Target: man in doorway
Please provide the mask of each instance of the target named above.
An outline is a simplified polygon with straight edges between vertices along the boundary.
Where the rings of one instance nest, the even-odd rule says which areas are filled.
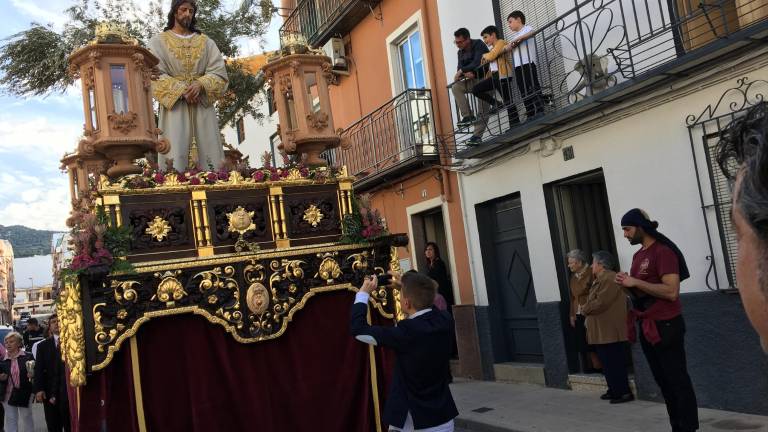
[[[699,428],[697,403],[694,391],[687,369],[684,341],[685,327],[679,295],[681,281],[690,277],[684,257],[678,247],[665,236],[657,231],[658,222],[652,221],[646,212],[637,208],[629,211],[622,218],[621,223],[625,238],[633,245],[642,245],[634,255],[629,275],[623,272],[616,274],[615,281],[628,289],[634,307],[630,312],[628,322],[632,326],[627,338],[634,343],[636,336],[634,322],[639,322],[641,346],[656,382],[664,398],[673,432],[692,432]]]
[[[745,116],[732,122],[724,131],[718,147],[718,162],[724,174],[730,179],[734,180],[732,218],[738,241],[738,259],[736,269],[737,284],[747,315],[760,338],[763,349],[768,353],[768,103],[762,102],[749,110]]]
[[[64,363],[61,356],[58,317],[54,313],[48,320],[49,337],[40,343],[38,347],[34,372],[34,389],[36,402],[43,403],[46,424],[49,432],[55,432],[70,431],[69,405],[68,401]]]
[[[481,40],[471,40],[469,31],[465,28],[460,28],[454,32],[454,42],[458,48],[457,54],[458,58],[457,70],[454,76],[454,82],[451,87],[461,120],[457,123],[459,127],[465,127],[475,122],[476,118],[470,106],[467,94],[472,92],[473,87],[478,81],[479,75],[483,74],[481,67],[482,56],[489,51],[487,47]],[[478,105],[479,115],[487,111],[487,105],[480,100]]]
[[[527,120],[544,113],[544,106],[536,63],[537,55],[535,40],[531,40],[535,34],[533,27],[526,24],[526,17],[522,11],[517,10],[509,14],[507,20],[509,29],[513,32],[509,42],[505,48],[505,52],[512,52],[513,66],[518,89],[522,97],[526,110]]]
[[[171,158],[176,170],[183,171],[187,168],[206,168],[210,165],[217,167],[224,159],[217,117],[213,103],[227,90],[228,80],[224,60],[215,43],[196,28],[197,3],[193,0],[173,0],[165,30],[151,39],[148,47],[160,60],[158,67],[160,74],[159,79],[153,83],[153,96],[160,103],[159,124],[165,138],[171,143],[169,154],[158,156],[161,167]]]
[[[23,333],[23,337],[25,348],[31,351],[32,347],[35,343],[44,339],[44,335],[43,331],[40,327],[37,318],[30,318],[27,322],[26,328]]]

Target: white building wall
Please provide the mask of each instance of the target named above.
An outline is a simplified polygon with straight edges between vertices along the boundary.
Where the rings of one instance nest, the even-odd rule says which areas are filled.
[[[244,118],[245,140],[238,144],[237,129],[231,125],[227,125],[222,129],[226,142],[236,148],[246,156],[250,156],[250,163],[252,167],[262,167],[261,156],[265,151],[271,151],[270,142],[270,136],[277,131],[278,117],[276,112],[270,116],[268,112],[267,99],[262,92],[259,92],[254,103],[258,104],[258,111],[264,114],[264,118],[260,121],[249,115]],[[281,157],[277,155],[278,164],[281,164]]]
[[[705,278],[710,265],[706,257],[710,254],[698,190],[688,130],[685,121],[687,114],[699,114],[707,105],[715,103],[725,90],[735,85],[734,81],[730,80],[582,134],[563,140],[562,146],[574,146],[575,159],[565,162],[559,150],[549,157],[543,157],[534,149],[524,155],[506,160],[471,174],[460,176],[462,200],[465,209],[470,258],[477,303],[483,306],[488,304],[481,252],[479,246],[476,205],[494,199],[520,192],[537,302],[561,301],[556,273],[554,256],[543,191],[544,184],[600,168],[604,173],[614,233],[621,269],[629,269],[636,248],[624,240],[619,218],[629,209],[639,207],[648,211],[651,217],[660,222],[659,230],[675,241],[685,255],[692,277],[681,284],[683,293],[707,290]],[[710,229],[721,287],[728,287],[716,222]],[[752,80],[768,79],[768,67],[748,73]],[[705,202],[709,200],[708,180],[704,180]],[[705,166],[700,158],[700,169]],[[705,169],[700,175],[708,175]]]

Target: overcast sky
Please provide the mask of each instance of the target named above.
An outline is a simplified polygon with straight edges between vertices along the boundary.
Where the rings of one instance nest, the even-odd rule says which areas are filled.
[[[78,88],[73,87],[63,94],[59,94],[23,99],[0,94],[0,225],[22,225],[37,229],[66,230],[64,223],[70,209],[67,177],[59,169],[59,161],[64,153],[73,150],[82,133],[83,117],[81,96]],[[60,28],[67,19],[61,12],[76,1],[70,0],[0,0],[0,10],[3,16],[3,24],[0,28],[0,39],[4,39],[29,27],[31,22],[48,23]],[[241,44],[243,55],[255,54],[265,50],[275,49],[278,44],[277,31],[280,25],[280,19],[275,17],[264,41],[256,40],[244,40]],[[225,0],[225,4],[239,4],[239,0]]]

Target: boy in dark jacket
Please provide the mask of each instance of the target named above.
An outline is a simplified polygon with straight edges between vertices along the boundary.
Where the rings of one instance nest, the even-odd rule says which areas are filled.
[[[409,316],[395,327],[370,326],[366,321],[370,291],[377,289],[377,278],[373,276],[367,277],[359,291],[351,310],[351,334],[362,342],[392,348],[397,353],[390,390],[384,412],[384,420],[390,427],[390,431],[416,431],[424,429],[437,432],[454,431],[453,420],[458,414],[448,385],[450,378],[449,366],[451,329],[453,324],[450,314],[432,307],[438,283],[426,276],[416,273],[403,274],[400,300],[401,310]]]

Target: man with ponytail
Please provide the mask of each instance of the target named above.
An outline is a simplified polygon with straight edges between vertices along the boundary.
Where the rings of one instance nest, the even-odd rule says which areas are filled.
[[[638,338],[634,323],[639,323],[639,330],[641,346],[656,382],[660,388],[665,401],[673,432],[690,432],[699,429],[697,401],[687,369],[684,341],[685,326],[679,295],[681,282],[690,276],[683,254],[671,240],[657,231],[658,222],[652,221],[646,212],[638,208],[628,211],[622,218],[621,223],[625,238],[633,245],[641,245],[641,249],[634,253],[630,274],[622,272],[616,275],[615,281],[627,289],[632,300],[633,307],[628,316],[628,339],[633,342]]]

